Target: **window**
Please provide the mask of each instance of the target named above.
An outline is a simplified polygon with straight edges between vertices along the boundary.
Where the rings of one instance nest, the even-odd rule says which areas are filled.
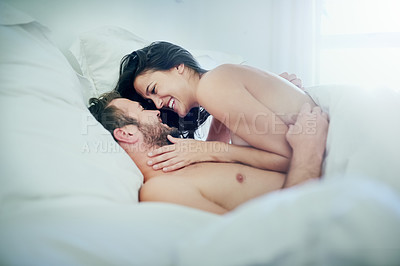
[[[399,88],[400,80],[400,20],[398,16],[400,9],[400,1],[395,0],[323,0],[320,28],[320,40],[317,72],[318,83],[324,84],[329,83],[355,83],[363,85],[385,85]]]

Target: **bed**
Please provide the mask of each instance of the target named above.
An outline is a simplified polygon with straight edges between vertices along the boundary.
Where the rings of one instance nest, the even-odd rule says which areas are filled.
[[[80,67],[79,75],[51,39],[51,30],[27,14],[0,1],[1,46],[0,57],[0,103],[2,116],[0,186],[0,265],[398,265],[400,261],[400,166],[399,162],[400,140],[400,92],[391,88],[358,88],[351,86],[326,85],[307,88],[307,91],[330,116],[330,126],[322,179],[289,189],[268,194],[246,203],[223,217],[194,209],[166,203],[138,203],[138,194],[143,178],[139,170],[101,125],[96,122],[87,109],[87,99],[109,90],[116,78],[118,61],[125,52],[144,46],[147,41],[119,27],[104,27],[82,34],[70,47]],[[200,62],[208,67],[221,61],[240,62],[242,58],[211,51],[193,51]]]

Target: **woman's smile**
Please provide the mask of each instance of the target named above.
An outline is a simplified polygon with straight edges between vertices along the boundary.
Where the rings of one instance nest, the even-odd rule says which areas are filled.
[[[176,113],[181,117],[185,117],[192,107],[197,106],[193,98],[193,90],[190,89],[191,85],[188,80],[191,76],[184,71],[184,65],[182,64],[179,66],[166,71],[149,71],[137,76],[134,82],[134,87],[139,94],[144,98],[152,100],[157,109],[163,109],[165,108],[171,110]]]
[[[175,100],[172,96],[168,102],[167,106],[171,109],[175,111],[174,106],[175,108]]]

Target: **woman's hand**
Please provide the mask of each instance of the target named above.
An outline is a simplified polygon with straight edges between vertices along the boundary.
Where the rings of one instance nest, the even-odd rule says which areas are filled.
[[[158,170],[162,169],[164,172],[168,172],[176,170],[197,162],[207,161],[207,146],[210,142],[201,141],[192,139],[185,139],[175,138],[169,135],[168,134],[168,139],[174,144],[161,147],[150,152],[147,156],[151,157],[147,164],[153,167],[154,170]]]

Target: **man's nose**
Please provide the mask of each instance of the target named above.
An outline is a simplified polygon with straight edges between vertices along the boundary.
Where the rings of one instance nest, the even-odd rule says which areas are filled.
[[[160,111],[158,110],[150,110],[150,111],[154,116],[155,114],[157,118],[160,118]]]
[[[155,117],[157,122],[161,122],[160,113],[160,111],[158,110],[151,110],[152,114],[154,115],[155,113]],[[152,119],[154,119],[154,116],[152,116]]]

